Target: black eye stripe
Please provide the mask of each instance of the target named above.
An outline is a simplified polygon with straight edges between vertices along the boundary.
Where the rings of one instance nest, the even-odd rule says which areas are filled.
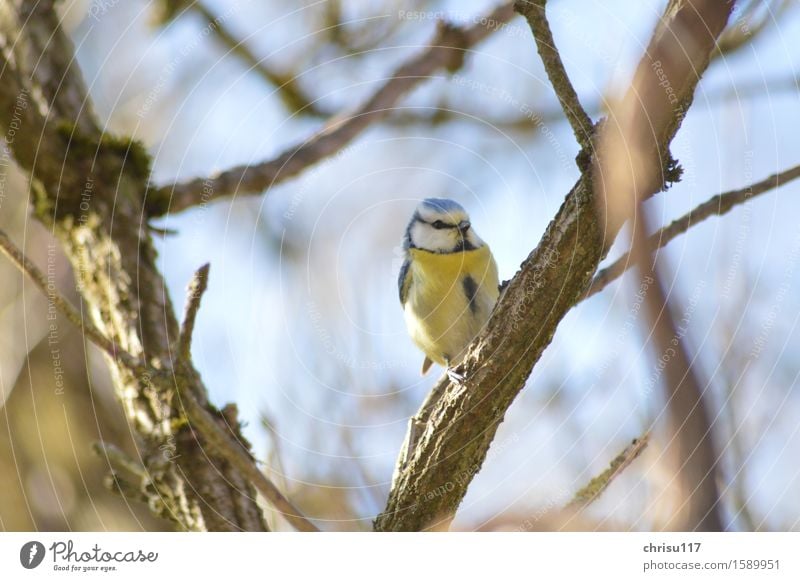
[[[458,225],[450,224],[444,222],[440,220],[437,220],[433,222],[429,222],[425,220],[420,217],[418,220],[423,223],[429,225],[435,229],[453,229],[458,228]]]

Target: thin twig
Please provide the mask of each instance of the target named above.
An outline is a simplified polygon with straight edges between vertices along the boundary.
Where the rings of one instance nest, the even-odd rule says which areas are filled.
[[[593,130],[593,123],[581,104],[577,94],[568,76],[557,48],[546,15],[546,0],[516,0],[515,5],[515,10],[527,19],[535,39],[538,52],[542,60],[548,77],[579,144],[588,151],[590,147]]]
[[[93,451],[99,456],[107,460],[109,467],[113,470],[122,470],[143,479],[147,476],[145,468],[131,458],[119,448],[113,444],[102,441],[97,441],[92,444]]]
[[[302,514],[257,467],[254,459],[239,442],[234,441],[222,430],[213,417],[188,389],[180,389],[181,401],[192,428],[197,430],[202,435],[203,439],[240,471],[267,500],[277,510],[296,528],[301,531],[319,531],[316,527],[309,521]],[[182,365],[191,365],[190,352],[192,337],[196,318],[203,295],[207,288],[210,269],[208,262],[196,271],[187,288],[187,302],[179,340],[178,353]],[[179,373],[175,384],[180,388],[186,385]]]
[[[515,131],[532,132],[544,125],[556,124],[568,121],[560,106],[547,106],[540,109],[531,109],[530,113],[516,117],[495,118],[476,110],[464,109],[456,109],[444,103],[430,107],[397,108],[393,114],[384,121],[387,126],[407,127],[412,124],[434,128],[451,123],[471,123],[493,131],[508,132]],[[793,76],[781,78],[742,81],[728,86],[720,86],[705,90],[699,95],[695,107],[724,105],[733,102],[740,104],[745,100],[767,97],[772,98],[777,92],[796,94],[800,89],[800,79]],[[601,99],[591,99],[584,108],[590,117],[599,117],[603,115],[605,105]]]
[[[206,263],[195,272],[188,286],[187,293],[187,301],[178,346],[178,356],[184,360],[188,361],[190,357],[190,352],[192,339],[196,318],[200,305],[202,297],[208,286],[208,279],[210,268],[210,264]]]
[[[371,125],[389,115],[400,98],[441,68],[453,71],[461,67],[466,51],[499,29],[514,16],[513,6],[509,3],[500,6],[485,17],[476,20],[478,24],[465,28],[440,23],[434,37],[426,50],[405,63],[388,75],[388,80],[363,104],[354,110],[342,113],[333,118],[318,132],[303,142],[289,148],[275,158],[256,165],[242,165],[225,171],[214,177],[194,179],[188,182],[163,186],[149,193],[147,205],[148,214],[152,217],[184,210],[195,205],[224,197],[260,193],[279,183],[297,175],[310,166],[335,153],[358,136]]]
[[[111,357],[135,372],[143,371],[146,367],[144,363],[129,353],[94,327],[91,322],[83,318],[76,308],[71,305],[68,300],[58,293],[53,286],[35,264],[27,258],[21,250],[17,248],[7,235],[0,229],[0,249],[21,271],[29,276],[34,283],[53,305],[88,338]]]
[[[648,247],[650,252],[662,247],[698,223],[712,216],[722,216],[738,205],[744,203],[753,198],[777,188],[800,177],[800,164],[791,168],[772,175],[765,179],[740,189],[718,194],[688,212],[668,225],[657,231],[648,238]],[[594,278],[591,286],[584,298],[588,298],[601,291],[609,284],[618,278],[634,265],[630,251],[622,256],[609,266],[599,271]]]
[[[277,511],[298,530],[304,532],[319,532],[318,528],[301,513],[257,467],[251,455],[239,444],[231,439],[220,427],[208,411],[198,403],[193,395],[184,390],[181,393],[181,400],[192,427],[202,434],[203,441],[207,443],[245,475],[252,484]]]
[[[650,432],[648,432],[636,439],[613,459],[609,466],[599,475],[593,478],[583,487],[577,491],[570,502],[566,505],[565,509],[573,509],[582,510],[597,499],[608,487],[615,478],[620,474],[642,453],[649,443]]]

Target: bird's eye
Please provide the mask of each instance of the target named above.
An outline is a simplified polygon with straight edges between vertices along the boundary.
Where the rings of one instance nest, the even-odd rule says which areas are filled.
[[[436,229],[442,229],[447,228],[447,224],[440,220],[437,220],[432,223],[432,227]]]

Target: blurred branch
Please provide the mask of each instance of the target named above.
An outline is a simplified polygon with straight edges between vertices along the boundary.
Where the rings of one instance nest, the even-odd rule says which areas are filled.
[[[279,97],[289,112],[320,116],[325,113],[318,109],[314,99],[303,91],[294,75],[281,73],[271,68],[265,60],[257,57],[243,40],[236,37],[221,18],[214,15],[200,0],[196,0],[188,4],[188,9],[202,18],[206,26],[212,30],[218,41],[256,73],[267,83],[275,88]]]
[[[597,269],[623,222],[605,222],[596,202],[595,187],[606,178],[593,163],[588,164],[547,229],[537,248],[528,256],[501,296],[487,325],[471,345],[463,362],[456,369],[466,380],[454,385],[444,376],[433,390],[444,390],[441,396],[432,399],[431,409],[418,412],[417,417],[428,417],[421,434],[414,443],[407,432],[405,451],[400,455],[386,508],[375,520],[375,530],[419,530],[440,528],[450,522],[475,474],[479,471],[500,423],[554,334],[562,318],[586,292]],[[645,127],[655,131],[657,151],[666,151],[693,99],[694,92],[718,37],[725,25],[731,6],[711,0],[683,0],[669,3],[651,42],[651,49],[659,49],[659,41],[693,47],[694,51],[678,51],[671,55],[671,63],[679,64],[670,80],[680,107],[671,107],[668,115],[654,117]],[[640,61],[634,81],[652,69],[650,49]],[[662,172],[663,181],[646,184],[649,196],[661,190],[670,172]],[[625,95],[631,101],[639,97],[636,81]],[[608,121],[599,128],[601,139],[610,125]]]
[[[600,496],[608,487],[616,477],[620,474],[644,451],[648,444],[650,436],[649,432],[636,439],[613,459],[608,468],[599,475],[591,479],[589,483],[576,492],[571,501],[566,505],[565,509],[572,509],[583,510]]]
[[[243,165],[225,171],[215,177],[199,178],[187,182],[162,186],[149,193],[147,204],[148,215],[152,217],[182,211],[195,205],[230,196],[260,193],[279,183],[297,175],[304,170],[331,155],[352,141],[372,124],[386,117],[400,98],[441,68],[453,71],[462,66],[465,52],[501,28],[499,24],[509,21],[514,14],[511,4],[504,4],[495,9],[474,26],[465,28],[439,23],[436,34],[427,49],[395,70],[388,79],[364,104],[350,112],[344,112],[329,120],[324,128],[303,142],[286,150],[275,158],[256,165]]]
[[[725,440],[726,444],[723,453],[729,457],[729,466],[736,473],[726,475],[725,484],[720,491],[720,496],[729,498],[732,516],[731,523],[741,522],[743,526],[740,530],[756,532],[762,519],[756,519],[747,489],[749,461],[754,449],[746,455],[744,441],[750,430],[742,430],[746,422],[737,414],[737,405],[740,401],[749,406],[746,398],[741,398],[739,391],[741,385],[746,383],[748,374],[751,368],[752,354],[750,346],[744,347],[735,330],[731,329],[728,323],[729,319],[724,314],[720,318],[723,335],[724,354],[717,368],[725,394],[725,400],[721,410],[724,415],[728,430]],[[746,291],[737,294],[738,305],[734,304],[735,314],[731,319],[736,321],[736,329],[741,325],[747,306],[741,299]],[[763,435],[768,432],[769,426],[762,425],[758,426],[755,432]]]
[[[740,189],[718,194],[649,236],[647,246],[650,252],[667,245],[671,241],[695,225],[712,216],[722,216],[738,205],[744,203],[753,198],[775,189],[800,177],[800,164],[791,168],[772,175],[765,179]],[[584,298],[589,298],[602,290],[609,284],[618,278],[634,264],[631,252],[627,252],[607,267],[598,272]]]
[[[413,125],[428,125],[433,127],[456,122],[470,122],[504,132],[513,131],[529,132],[537,130],[543,125],[549,125],[568,121],[560,107],[548,107],[533,111],[528,116],[493,118],[482,112],[454,108],[444,103],[439,106],[398,108],[383,122],[388,125],[398,127]],[[784,78],[765,79],[742,81],[727,87],[716,87],[702,91],[695,106],[724,104],[733,101],[740,101],[761,97],[774,97],[776,93],[783,92],[792,95],[800,91],[800,79],[791,76]],[[591,100],[586,108],[587,114],[594,118],[604,114],[604,107],[601,100]]]
[[[543,63],[552,87],[556,94],[564,113],[572,128],[578,142],[586,152],[590,149],[593,132],[593,123],[582,106],[575,90],[569,79],[558,51],[546,15],[546,0],[515,0],[515,10],[527,19],[533,33],[538,51]]]
[[[402,18],[393,17],[391,13],[407,8],[408,4],[403,0],[396,0],[380,5],[381,14],[368,17],[356,17],[346,21],[343,12],[343,0],[327,0],[322,8],[322,16],[320,28],[327,33],[328,39],[343,50],[347,54],[351,55],[367,53],[390,40],[401,27],[404,22]],[[348,7],[359,7],[360,3],[349,2]],[[372,7],[367,3],[360,4],[368,10]],[[352,26],[356,21],[360,25],[356,27]]]
[[[113,359],[118,360],[133,371],[141,372],[146,367],[144,363],[123,349],[117,344],[106,337],[78,312],[55,288],[33,262],[28,259],[20,249],[16,247],[4,232],[0,230],[0,251],[8,257],[15,266],[32,280],[38,288],[56,308],[88,338]]]
[[[644,308],[653,346],[653,360],[658,364],[664,363],[662,382],[671,426],[667,457],[668,463],[676,474],[670,482],[678,493],[680,505],[666,526],[674,530],[724,531],[719,494],[716,482],[719,458],[714,446],[711,417],[703,397],[705,390],[693,365],[694,360],[675,322],[676,318],[656,260],[652,260],[647,248],[647,220],[644,209],[640,202],[639,213],[634,222],[634,261],[642,278],[651,277],[653,281],[644,297]]]
[[[736,11],[738,17],[733,24],[723,32],[718,41],[716,49],[712,54],[712,59],[729,56],[756,39],[769,25],[773,23],[795,3],[791,0],[779,0],[772,2],[765,0],[752,0],[742,9]],[[761,16],[757,17],[756,13],[761,7],[765,7]],[[778,4],[777,8],[773,9],[771,4]]]
[[[643,299],[655,358],[663,372],[662,379],[672,435],[667,448],[675,476],[671,482],[679,496],[681,504],[670,522],[676,530],[723,530],[716,479],[718,459],[712,440],[710,415],[703,397],[704,391],[683,338],[678,331],[657,264],[649,253],[647,215],[643,205],[646,198],[680,176],[663,135],[674,135],[683,117],[675,111],[685,112],[691,104],[694,85],[708,65],[717,35],[723,30],[733,5],[712,0],[670,0],[666,13],[675,15],[670,27],[660,23],[634,76],[631,90],[613,105],[599,142],[601,154],[596,161],[596,170],[604,177],[596,184],[598,209],[605,212],[606,223],[616,225],[632,219],[634,261],[642,276],[654,279]],[[686,83],[692,84],[692,93],[685,92]]]

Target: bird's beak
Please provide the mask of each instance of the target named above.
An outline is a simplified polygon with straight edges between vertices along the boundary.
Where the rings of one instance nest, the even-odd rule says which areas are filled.
[[[469,229],[471,225],[470,222],[465,220],[459,223],[458,228],[461,232],[462,234],[466,233]]]

